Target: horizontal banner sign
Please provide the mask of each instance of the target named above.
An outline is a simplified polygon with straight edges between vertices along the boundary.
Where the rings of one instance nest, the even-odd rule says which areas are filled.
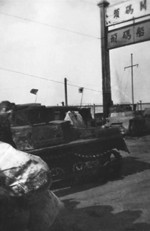
[[[123,22],[125,22],[133,19],[136,18],[142,17],[150,14],[150,0],[128,0],[124,2],[122,2],[122,3],[106,7],[106,12],[105,25],[108,26],[109,26]]]
[[[135,24],[117,29],[109,31],[108,34],[107,48],[110,49],[111,49],[123,46],[140,42],[150,40],[150,20],[148,21],[147,21]]]

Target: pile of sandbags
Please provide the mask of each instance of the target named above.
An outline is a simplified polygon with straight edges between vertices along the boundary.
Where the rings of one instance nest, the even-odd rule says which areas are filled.
[[[59,212],[61,205],[60,200],[49,190],[51,183],[51,178],[47,164],[43,160],[37,156],[32,155],[17,150],[8,144],[0,142],[0,231],[48,231],[50,227],[53,223]]]

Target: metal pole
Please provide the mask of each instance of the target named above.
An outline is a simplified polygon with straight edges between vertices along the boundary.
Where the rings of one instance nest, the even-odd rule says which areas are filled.
[[[93,116],[95,120],[95,110],[96,112],[95,104],[93,104]]]
[[[111,94],[110,74],[110,66],[109,53],[109,49],[107,49],[107,38],[108,30],[106,26],[105,25],[105,14],[106,6],[107,8],[109,4],[107,1],[103,0],[97,5],[100,7],[100,16],[101,34],[101,48],[102,66],[102,80],[103,98],[103,112],[105,117],[107,117],[109,113],[109,109],[112,103]]]
[[[68,106],[68,102],[67,89],[67,78],[64,78],[64,83],[65,97],[65,106]]]
[[[37,93],[35,96],[35,104],[37,101]]]
[[[83,96],[83,90],[82,92],[81,95],[82,93],[81,97],[80,106],[82,106]]]
[[[132,96],[132,104],[134,108],[134,86],[133,73],[133,54],[131,54],[131,82]]]

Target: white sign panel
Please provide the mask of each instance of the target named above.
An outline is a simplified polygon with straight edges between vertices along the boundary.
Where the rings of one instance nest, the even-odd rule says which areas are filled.
[[[150,0],[129,0],[122,3],[114,5],[111,6],[111,5],[106,8],[106,17],[105,22],[106,26],[108,26],[131,20],[131,19],[136,18],[142,17],[150,14]]]

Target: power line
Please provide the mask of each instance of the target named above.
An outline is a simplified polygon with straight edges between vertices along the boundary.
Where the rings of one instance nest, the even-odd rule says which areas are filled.
[[[81,0],[81,2],[84,2],[88,4],[93,5],[97,7],[97,5],[98,1],[97,3],[93,3],[92,1]]]
[[[111,4],[111,6],[120,5],[120,4],[128,1],[130,0],[125,0],[121,1],[119,3],[115,3]]]
[[[31,74],[29,74],[22,72],[10,69],[6,68],[0,67],[1,70],[10,72],[19,74],[32,77],[38,79],[40,79],[44,80],[58,83],[63,84],[63,82],[50,79],[49,79],[45,77],[40,76]]]
[[[50,79],[48,79],[48,78],[37,75],[30,74],[18,71],[12,69],[1,67],[0,66],[0,70],[1,70],[14,73],[23,75],[32,77],[38,79],[47,80],[45,81],[50,81],[62,84],[63,82]]]
[[[90,88],[84,87],[84,89],[93,91],[98,92],[103,92],[101,91],[95,90]],[[68,82],[69,87],[70,86],[78,87],[78,88],[82,86],[80,85],[81,86],[74,84],[69,84]]]
[[[90,88],[92,86],[93,87],[97,87],[97,86],[96,82],[95,84],[88,83],[84,83],[84,87],[86,84],[87,88],[90,84]],[[69,81],[69,83],[73,84],[74,85],[79,85],[75,83]],[[81,83],[81,85],[82,85],[82,84]]]
[[[42,22],[31,19],[26,18],[19,16],[14,15],[3,12],[0,12],[1,15],[4,15],[10,17],[17,18],[17,19],[26,21],[31,22],[37,24],[43,25],[48,27],[52,27],[51,28],[65,31],[69,33],[77,34],[78,35],[87,37],[95,39],[100,39],[102,38],[98,37],[92,35],[86,34],[79,32],[75,31],[62,27],[52,25]]]
[[[91,5],[95,5],[96,7],[96,5],[98,2],[98,1],[94,3],[93,1],[79,0],[81,4],[83,2],[84,2]],[[67,2],[67,0],[56,0],[58,1],[54,0],[54,2],[58,3]],[[43,2],[43,0],[37,0],[35,1]],[[21,0],[15,0],[15,2],[19,1],[18,2]],[[11,2],[11,0],[6,0],[9,1]]]
[[[14,70],[8,68],[0,67],[0,71],[1,70],[13,73],[20,74],[26,76],[33,77],[31,78],[41,79],[43,80],[52,82],[62,84],[64,85],[64,82],[51,79],[49,79],[45,77],[37,75],[29,74],[22,72]],[[99,91],[92,89],[84,87],[84,89],[86,89],[91,91],[102,92],[100,91]],[[68,85],[70,86],[79,88],[80,87],[79,85],[69,84]]]
[[[100,91],[92,89],[85,87],[84,88],[84,89],[97,92],[103,92],[101,91]],[[69,86],[77,87],[78,88],[82,86],[71,84],[68,83]]]

